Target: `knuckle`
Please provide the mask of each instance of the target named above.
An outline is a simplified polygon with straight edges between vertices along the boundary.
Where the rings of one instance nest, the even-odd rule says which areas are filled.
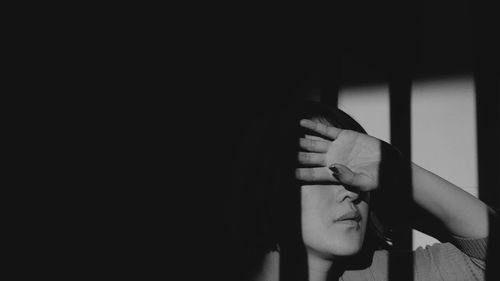
[[[310,171],[306,169],[304,169],[298,168],[300,169],[296,169],[295,174],[297,179],[302,180],[310,180],[311,174],[310,176]]]
[[[318,141],[312,141],[311,139],[310,144],[311,149],[312,149],[316,150],[318,147]]]
[[[310,169],[308,170],[309,172],[309,176],[311,179],[315,179],[317,175],[316,169]]]
[[[326,133],[327,131],[327,127],[325,125],[321,124],[320,125],[320,130],[322,133]]]
[[[311,141],[307,139],[301,138],[300,140],[300,144],[302,147],[307,149],[311,147]]]
[[[327,160],[326,157],[322,157],[321,159],[321,163],[323,166],[327,166],[328,162],[327,164]]]
[[[303,152],[299,152],[298,156],[298,160],[302,162],[306,161],[307,157]]]
[[[306,145],[308,148],[312,148],[314,144],[314,142],[312,140],[306,139]]]
[[[329,148],[329,144],[325,142],[321,142],[323,143],[319,144],[318,148],[324,151],[327,151]]]

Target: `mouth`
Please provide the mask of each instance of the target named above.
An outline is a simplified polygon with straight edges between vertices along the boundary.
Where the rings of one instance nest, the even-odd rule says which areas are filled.
[[[353,211],[354,212],[350,212],[346,213],[333,221],[336,223],[338,223],[352,225],[358,225],[362,218],[359,212]]]

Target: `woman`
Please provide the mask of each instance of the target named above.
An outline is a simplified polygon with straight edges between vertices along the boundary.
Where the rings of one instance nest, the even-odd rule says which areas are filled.
[[[237,184],[247,190],[241,196],[250,202],[248,207],[259,206],[258,216],[251,212],[247,213],[243,230],[252,237],[256,237],[250,245],[254,259],[260,259],[248,272],[250,280],[389,280],[389,263],[395,264],[388,258],[406,260],[404,252],[391,255],[390,234],[389,228],[408,227],[408,221],[414,216],[413,205],[436,218],[451,235],[449,241],[409,253],[413,259],[411,269],[414,280],[483,280],[488,236],[488,215],[494,212],[481,201],[436,175],[404,159],[392,146],[366,134],[362,127],[341,110],[314,102],[303,102],[286,108],[275,118],[263,117],[269,126],[257,123],[256,128],[264,129],[264,134],[252,134],[250,144],[257,150],[243,149],[242,161],[237,170]]]

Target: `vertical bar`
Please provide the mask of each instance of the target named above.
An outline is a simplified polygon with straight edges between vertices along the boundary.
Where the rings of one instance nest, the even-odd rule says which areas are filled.
[[[499,158],[500,154],[499,146],[500,142],[500,84],[498,70],[498,66],[500,62],[499,51],[499,46],[494,34],[497,34],[494,8],[492,4],[480,1],[471,1],[473,31],[475,67],[474,71],[476,98],[476,114],[478,169],[478,189],[479,199],[492,207],[496,208],[497,214],[489,216],[488,250],[486,258],[485,275],[486,281],[500,280],[500,232],[499,214],[500,210],[500,179],[498,175],[500,168]]]
[[[499,82],[492,73],[478,69],[475,75],[476,107],[477,146],[478,160],[478,184],[479,198],[488,205],[499,208],[500,206],[500,178],[497,176],[500,169],[498,158],[500,155],[499,147],[500,141],[499,133],[500,127],[500,104],[499,99],[500,91],[498,86]]]
[[[407,159],[411,159],[411,78],[403,73],[392,77],[389,85],[390,107],[390,121],[391,143],[400,150]],[[401,254],[396,253],[411,253],[412,249],[412,229],[404,224],[401,228],[395,229],[393,239],[393,248],[398,252],[391,252],[389,258],[389,280],[395,281],[398,280],[413,280],[413,254]],[[396,199],[402,202],[412,202],[411,170],[411,166],[407,165],[401,169],[402,182],[403,184],[400,196],[403,197]],[[402,218],[395,221],[403,221],[409,217],[408,214],[401,214]]]
[[[500,165],[498,159],[500,155],[499,144],[500,146],[500,103],[499,98],[500,92],[499,81],[497,77],[489,64],[493,61],[490,56],[485,56],[483,52],[478,59],[475,71],[476,113],[478,169],[478,189],[479,199],[488,205],[495,208],[500,212],[500,179],[497,174],[500,170]],[[500,269],[498,266],[500,259],[500,238],[500,228],[498,214],[496,217],[489,215],[489,237],[488,250],[486,260],[486,265],[485,280],[489,281],[500,280]]]

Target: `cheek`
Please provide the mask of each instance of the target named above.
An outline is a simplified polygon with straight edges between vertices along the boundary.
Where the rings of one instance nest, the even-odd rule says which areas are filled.
[[[368,204],[364,202],[358,205],[357,208],[361,215],[363,219],[363,230],[366,230],[367,223],[369,219],[369,204]]]
[[[302,191],[302,203],[301,201],[302,216],[311,219],[316,219],[321,218],[326,219],[326,217],[331,216],[333,219],[333,210],[335,202],[335,198],[333,192],[325,188],[318,188],[310,187],[308,188],[303,188]]]
[[[366,224],[369,219],[370,205],[370,200],[371,196],[369,192],[368,194],[365,195],[364,199],[357,204],[356,207],[361,214],[362,218]]]
[[[314,237],[325,231],[329,224],[330,225],[334,218],[335,197],[333,196],[333,192],[329,191],[326,189],[322,190],[319,188],[309,188],[307,189],[303,189],[302,194],[302,230],[304,238]]]

